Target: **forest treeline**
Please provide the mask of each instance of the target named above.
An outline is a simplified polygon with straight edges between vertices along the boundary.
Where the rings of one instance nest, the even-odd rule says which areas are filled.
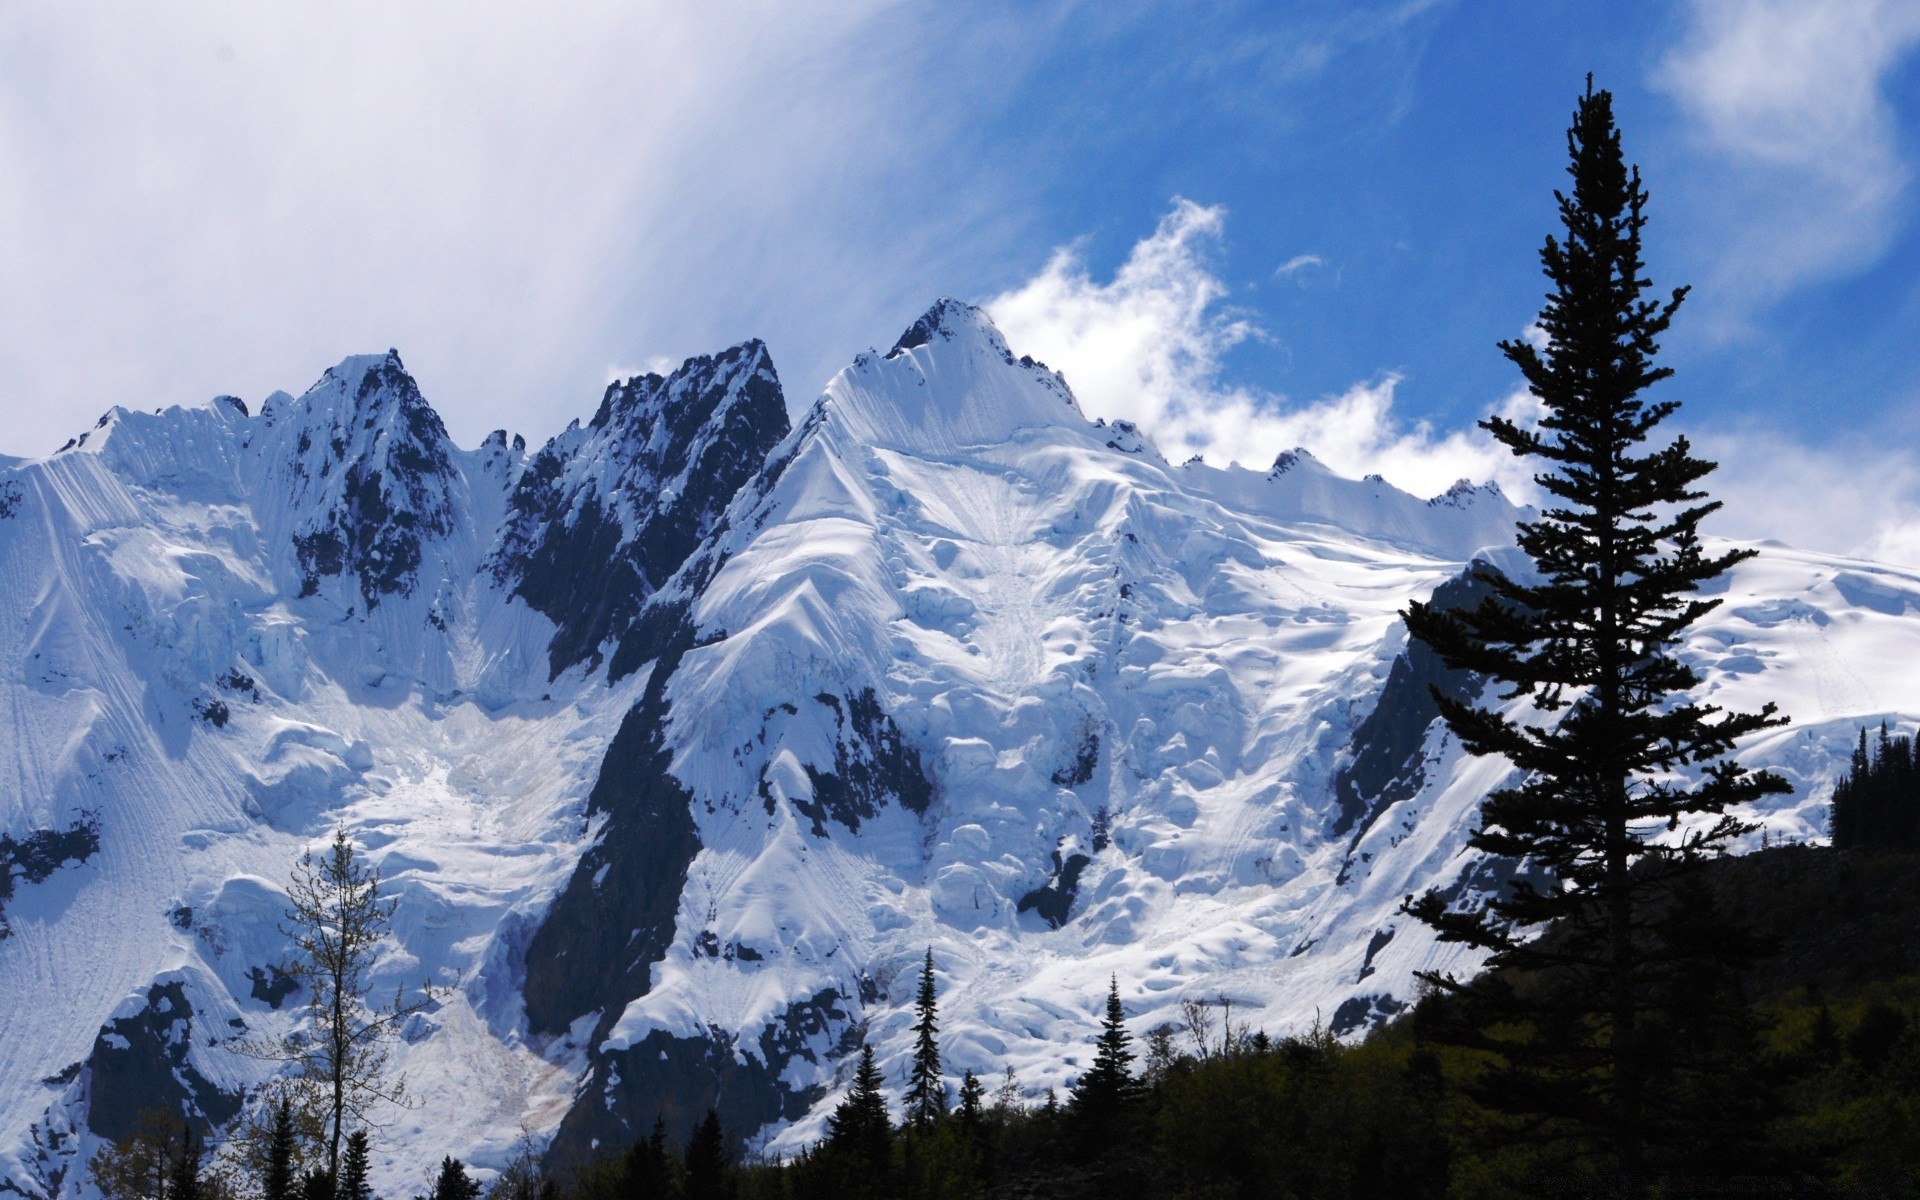
[[[788,1159],[740,1154],[739,1136],[710,1114],[681,1142],[663,1126],[582,1166],[550,1169],[529,1150],[484,1185],[458,1160],[446,1157],[404,1200],[758,1200],[1164,1197],[1329,1200],[1440,1197],[1615,1196],[1603,1158],[1486,1102],[1498,1057],[1459,1046],[1470,1006],[1438,993],[1351,1045],[1318,1030],[1279,1039],[1242,1027],[1221,1004],[1188,1004],[1183,1021],[1134,1039],[1112,1007],[1094,1042],[1094,1065],[1061,1094],[1032,1099],[1009,1076],[949,1078],[938,1058],[938,1001],[923,965],[914,1061],[895,1079],[882,1078],[868,1050],[849,1062],[852,1085],[815,1147]],[[1652,1196],[1920,1197],[1920,854],[1787,846],[1715,862],[1704,874],[1711,903],[1738,913],[1771,951],[1739,981],[1742,1019],[1676,1057],[1672,1074],[1653,1083],[1651,1098],[1673,1113],[1671,1167]],[[365,1182],[366,1129],[348,1133],[337,1189],[319,1172],[299,1173],[293,1143],[237,1167],[221,1167],[159,1117],[98,1160],[94,1177],[112,1200],[375,1200]],[[1698,1038],[1677,1012],[1675,1032]]]

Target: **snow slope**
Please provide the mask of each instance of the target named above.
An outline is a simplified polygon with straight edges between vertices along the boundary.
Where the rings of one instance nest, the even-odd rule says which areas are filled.
[[[1471,967],[1395,912],[1409,891],[1499,885],[1463,842],[1500,764],[1464,759],[1435,725],[1428,685],[1468,688],[1406,642],[1395,613],[1410,599],[1452,588],[1476,554],[1514,569],[1513,506],[1489,484],[1422,501],[1377,480],[1342,480],[1301,450],[1262,471],[1167,463],[1138,429],[1086,420],[1060,376],[1012,352],[977,308],[942,300],[886,354],[862,354],[791,429],[765,347],[753,343],[611,387],[596,416],[531,454],[499,433],[471,452],[455,448],[395,355],[348,359],[302,396],[147,414],[116,410],[61,454],[0,469],[0,593],[0,732],[15,776],[0,798],[0,921],[0,1191],[83,1195],[84,1157],[150,1101],[225,1120],[270,1068],[231,1043],[290,1026],[300,1006],[278,975],[281,892],[296,853],[344,821],[403,897],[381,984],[437,979],[449,997],[410,1029],[399,1060],[424,1102],[383,1132],[381,1188],[397,1193],[446,1152],[496,1167],[525,1131],[563,1160],[634,1135],[662,1112],[682,1129],[713,1103],[740,1136],[782,1149],[809,1141],[863,1040],[894,1079],[905,1069],[912,970],[930,945],[939,969],[948,1071],[1014,1069],[1029,1096],[1073,1079],[1114,976],[1136,1031],[1175,1019],[1182,998],[1231,999],[1235,1017],[1277,1033],[1321,1020],[1351,1034],[1398,1011],[1422,967]],[[1920,718],[1920,575],[1769,546],[1736,571],[1688,646],[1715,703],[1779,701],[1795,725],[1757,738],[1747,757],[1785,772],[1798,788],[1763,815],[1774,837],[1819,837],[1828,789],[1860,723]]]

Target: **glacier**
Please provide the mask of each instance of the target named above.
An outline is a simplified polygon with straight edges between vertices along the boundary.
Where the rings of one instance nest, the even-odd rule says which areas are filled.
[[[90,1196],[84,1162],[152,1105],[228,1121],[275,1068],[242,1048],[300,1020],[300,997],[282,973],[284,885],[298,853],[344,823],[401,899],[376,986],[440,985],[395,1053],[416,1102],[379,1130],[376,1186],[403,1195],[443,1153],[494,1169],[525,1147],[573,1163],[667,1120],[680,1133],[712,1104],[744,1145],[785,1152],[810,1142],[863,1043],[896,1082],[905,1071],[913,971],[931,946],[941,989],[946,1069],[1015,1077],[1029,1098],[1070,1083],[1114,978],[1136,1033],[1176,1020],[1182,1000],[1231,1000],[1235,1018],[1277,1034],[1320,1024],[1355,1037],[1412,1001],[1415,971],[1476,965],[1397,913],[1404,895],[1437,886],[1469,900],[1503,881],[1464,847],[1479,801],[1505,768],[1462,756],[1435,721],[1429,687],[1476,689],[1407,642],[1396,614],[1410,598],[1471,596],[1474,562],[1516,571],[1515,506],[1495,486],[1463,483],[1432,499],[1333,473],[1302,448],[1261,470],[1166,461],[1143,430],[1085,417],[1063,377],[1008,347],[981,309],[943,299],[886,351],[862,354],[793,422],[768,350],[756,341],[610,385],[594,415],[533,450],[502,431],[460,450],[395,353],[345,359],[304,393],[149,412],[118,408],[51,457],[0,460],[0,595],[0,732],[12,783],[0,797],[0,1193]],[[1796,785],[1756,815],[1771,838],[1819,840],[1832,782],[1860,725],[1920,718],[1920,573],[1766,543],[1729,576],[1685,648],[1711,701],[1748,709],[1772,698],[1795,720],[1744,749]]]

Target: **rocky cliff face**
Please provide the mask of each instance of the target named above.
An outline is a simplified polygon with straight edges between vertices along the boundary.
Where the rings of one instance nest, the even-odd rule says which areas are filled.
[[[1138,429],[1086,419],[1061,376],[1010,349],[979,309],[942,300],[883,354],[862,354],[792,426],[767,349],[753,342],[609,387],[594,415],[531,453],[503,432],[460,450],[394,354],[346,360],[304,394],[151,413],[117,410],[56,456],[0,465],[0,612],[0,736],[14,779],[0,812],[0,1191],[84,1194],[84,1159],[149,1098],[217,1129],[276,1069],[233,1046],[298,1028],[302,998],[282,972],[284,885],[298,851],[344,822],[401,903],[375,986],[443,985],[395,1050],[422,1107],[394,1115],[379,1186],[396,1193],[445,1152],[497,1167],[530,1129],[556,1160],[578,1160],[667,1120],[678,1136],[712,1104],[740,1137],[785,1150],[810,1140],[863,1042],[895,1078],[907,1057],[912,972],[930,946],[939,969],[947,1067],[989,1074],[1011,1065],[1031,1095],[1074,1078],[1113,975],[1138,1033],[1176,1018],[1181,999],[1229,997],[1245,1019],[1279,1033],[1320,1017],[1353,1034],[1399,1011],[1419,970],[1473,965],[1396,915],[1404,894],[1439,885],[1466,903],[1504,881],[1463,848],[1479,800],[1503,768],[1462,757],[1435,722],[1430,687],[1465,696],[1480,688],[1406,645],[1396,614],[1410,597],[1473,598],[1470,564],[1514,571],[1513,506],[1493,488],[1463,485],[1430,500],[1333,474],[1302,449],[1261,470],[1168,464]],[[1908,659],[1920,653],[1920,578],[1772,547],[1736,574],[1686,650],[1718,702],[1781,700],[1797,721],[1749,754],[1802,785],[1764,817],[1776,835],[1812,836],[1857,722],[1920,712]]]

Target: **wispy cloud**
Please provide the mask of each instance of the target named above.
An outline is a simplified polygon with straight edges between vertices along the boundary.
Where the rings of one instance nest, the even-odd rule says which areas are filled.
[[[1495,479],[1522,495],[1530,490],[1529,475],[1477,429],[1441,434],[1426,422],[1403,422],[1394,411],[1395,376],[1355,384],[1338,395],[1303,404],[1224,381],[1221,367],[1229,350],[1261,332],[1252,320],[1226,305],[1228,287],[1208,267],[1205,254],[1223,230],[1225,211],[1179,199],[1151,235],[1137,243],[1109,283],[1091,279],[1077,249],[1063,247],[1034,279],[989,301],[987,307],[1013,346],[1063,371],[1088,414],[1130,420],[1147,429],[1169,456],[1202,455],[1213,461],[1263,467],[1282,451],[1303,445],[1334,469],[1353,476],[1375,473],[1416,494],[1435,495],[1460,478]],[[1506,401],[1506,406],[1525,405],[1525,396]]]
[[[1689,30],[1682,44],[1659,64],[1654,83],[1677,99],[1698,140],[1719,163],[1702,190],[1717,215],[1703,222],[1716,240],[1717,292],[1737,308],[1762,305],[1802,282],[1832,276],[1870,263],[1886,248],[1903,214],[1898,202],[1912,174],[1900,151],[1893,112],[1884,92],[1890,73],[1920,42],[1920,7],[1909,0],[1693,0]]]
[[[470,442],[498,423],[541,435],[592,409],[605,365],[707,352],[752,335],[768,339],[799,401],[886,326],[1005,243],[998,232],[1020,218],[991,167],[946,170],[943,150],[1022,68],[1028,48],[1010,19],[990,13],[966,21],[891,0],[796,6],[753,0],[707,5],[579,3],[520,7],[453,3],[258,5],[230,1],[184,7],[0,6],[0,450],[45,453],[112,403],[154,404],[301,387],[343,354],[398,346],[458,435]]]
[[[1297,254],[1275,269],[1275,278],[1294,278],[1307,269],[1324,266],[1324,261],[1320,256],[1312,254]]]

